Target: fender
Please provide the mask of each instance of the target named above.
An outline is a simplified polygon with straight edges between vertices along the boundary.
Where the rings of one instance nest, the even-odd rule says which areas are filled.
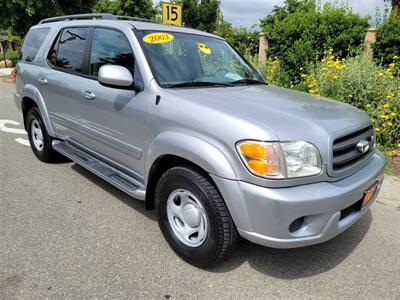
[[[37,104],[47,131],[50,136],[55,137],[56,137],[54,130],[51,124],[49,114],[46,106],[42,96],[39,90],[34,86],[30,84],[26,84],[23,89],[21,95],[21,100],[22,98],[21,105],[22,105],[23,100],[26,96],[27,97],[31,99]]]
[[[145,182],[148,182],[150,169],[157,158],[164,155],[175,155],[188,160],[199,166],[208,173],[224,178],[231,179],[236,179],[237,177],[233,167],[226,156],[218,148],[203,140],[184,133],[168,131],[156,136],[149,148],[147,160],[150,164],[146,164],[145,173]]]

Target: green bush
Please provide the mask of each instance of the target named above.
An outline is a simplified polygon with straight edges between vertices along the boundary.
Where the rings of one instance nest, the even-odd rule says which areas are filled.
[[[257,55],[252,56],[248,53],[245,57],[253,66],[253,67],[257,69],[268,83],[274,85],[286,87],[291,87],[291,82],[288,74],[284,71],[278,58],[268,58],[266,62],[264,63],[260,61]]]
[[[377,134],[377,141],[381,149],[395,149],[398,145],[400,141],[400,78],[396,75],[400,68],[400,59],[397,59],[386,68],[377,65],[373,59],[360,56],[343,60],[334,56],[332,50],[325,51],[325,57],[315,65],[315,67],[306,74],[302,74],[302,85],[307,87],[307,91],[312,94],[324,96],[345,102],[354,106],[366,112],[370,117],[375,126]]]
[[[233,46],[243,55],[247,55],[248,54],[253,55],[257,54],[258,50],[259,38],[259,32],[255,31],[249,31],[243,27],[237,28],[233,27],[230,23],[223,21],[219,28],[216,32],[216,34],[224,38]]]
[[[390,18],[378,28],[377,33],[377,40],[372,46],[375,59],[380,63],[386,65],[390,64],[395,56],[400,56],[400,19],[396,18]]]
[[[12,61],[13,65],[14,66],[15,66],[19,59],[20,51],[18,50],[9,50],[5,52],[6,59],[7,59]]]
[[[292,80],[299,81],[300,67],[306,67],[322,57],[324,54],[324,50],[331,48],[335,49],[334,54],[342,58],[359,53],[362,51],[365,34],[368,27],[368,18],[363,18],[356,14],[346,7],[335,7],[330,4],[326,4],[321,8],[317,6],[316,1],[312,0],[286,0],[283,7],[275,7],[272,14],[268,16],[261,21],[261,26],[267,37],[269,43],[268,56],[279,58],[285,71],[289,74]]]

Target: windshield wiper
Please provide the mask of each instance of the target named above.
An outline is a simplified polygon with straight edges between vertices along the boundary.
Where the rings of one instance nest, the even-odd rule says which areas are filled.
[[[229,83],[234,85],[239,84],[260,84],[267,85],[267,83],[263,81],[250,78],[244,78],[242,79],[230,82]]]
[[[171,84],[167,86],[170,88],[185,87],[192,87],[211,86],[220,86],[224,87],[231,86],[234,84],[228,83],[215,82],[201,81],[192,81],[188,82],[184,82],[175,84]]]

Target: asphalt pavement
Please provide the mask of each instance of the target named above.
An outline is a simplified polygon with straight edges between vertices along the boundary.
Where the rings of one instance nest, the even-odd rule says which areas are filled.
[[[36,159],[27,143],[20,116],[15,107],[12,97],[13,85],[0,82],[0,299],[87,299],[100,298],[161,299],[270,299],[278,298],[293,299],[357,299],[400,299],[400,181],[392,177],[384,187],[383,196],[363,218],[342,234],[323,244],[299,249],[283,250],[266,248],[244,241],[229,260],[210,270],[203,270],[193,267],[179,259],[168,246],[159,230],[154,211],[145,211],[143,203],[130,197],[74,163],[67,160],[56,164],[45,164]]]

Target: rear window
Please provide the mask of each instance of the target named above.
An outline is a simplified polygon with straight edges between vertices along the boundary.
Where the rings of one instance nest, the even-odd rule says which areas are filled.
[[[81,73],[82,71],[82,65],[88,38],[89,34],[90,28],[86,27],[78,28],[67,28],[63,29],[61,35],[57,41],[53,46],[49,53],[48,58],[51,64],[56,67],[65,71]]]
[[[49,28],[40,28],[36,29],[31,29],[26,36],[24,42],[21,52],[20,60],[23,61],[28,62],[32,62],[35,58],[37,54],[38,51],[50,30]]]

